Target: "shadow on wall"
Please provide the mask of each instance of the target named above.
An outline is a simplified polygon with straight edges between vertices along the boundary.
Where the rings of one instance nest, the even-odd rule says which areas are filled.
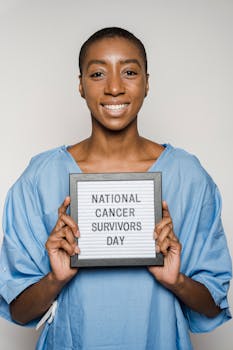
[[[209,333],[205,334],[191,334],[191,338],[194,350],[215,350],[219,349],[219,348],[218,344],[220,339],[225,339],[225,343],[223,340],[221,343],[221,350],[232,350],[232,341],[228,341],[232,338],[233,320],[229,320],[224,326],[221,326],[215,330]]]
[[[35,349],[36,343],[39,336],[40,335],[40,331],[35,331],[34,329],[18,326],[14,324],[12,324],[8,322],[3,319],[0,319],[0,342],[1,346],[0,347],[1,349],[14,350],[16,349],[16,343],[17,345],[17,349],[20,350],[30,350]]]

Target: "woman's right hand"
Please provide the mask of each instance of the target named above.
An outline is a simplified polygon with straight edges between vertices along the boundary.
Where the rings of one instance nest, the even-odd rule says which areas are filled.
[[[58,210],[58,220],[45,245],[50,259],[51,271],[41,279],[27,288],[15,299],[10,304],[11,317],[18,323],[25,324],[43,315],[48,309],[57,297],[64,285],[76,275],[79,269],[70,267],[70,257],[75,254],[80,252],[76,242],[75,237],[79,237],[78,225],[75,222],[70,216],[66,214],[67,209],[70,204],[70,197],[66,197],[63,203]]]
[[[51,268],[51,273],[54,280],[62,283],[66,283],[75,276],[78,270],[77,268],[70,268],[70,257],[75,254],[79,254],[80,252],[75,238],[80,236],[77,223],[68,215],[66,213],[67,209],[70,204],[70,197],[66,197],[64,201],[58,210],[58,219],[55,226],[48,239],[45,245],[49,256]]]

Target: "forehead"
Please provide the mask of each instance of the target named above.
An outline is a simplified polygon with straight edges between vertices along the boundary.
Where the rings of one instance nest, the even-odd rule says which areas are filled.
[[[89,61],[94,60],[111,60],[114,58],[115,60],[120,59],[125,59],[123,60],[132,59],[137,59],[143,63],[143,59],[142,54],[137,44],[132,41],[125,38],[117,37],[112,38],[107,38],[101,39],[90,44],[87,49],[83,63],[84,66],[88,65]]]

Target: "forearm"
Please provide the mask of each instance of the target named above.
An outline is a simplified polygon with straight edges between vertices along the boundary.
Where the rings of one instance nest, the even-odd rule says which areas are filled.
[[[65,283],[55,280],[51,272],[43,278],[38,282],[32,285],[23,291],[16,299],[11,302],[10,307],[11,315],[13,319],[17,322],[21,324],[25,324],[32,320],[41,316],[46,312],[56,298],[59,293],[65,284]]]
[[[202,284],[180,273],[178,279],[177,283],[171,286],[165,286],[169,289],[187,306],[191,309],[206,316],[210,318],[217,316],[221,310],[215,303],[208,289]]]

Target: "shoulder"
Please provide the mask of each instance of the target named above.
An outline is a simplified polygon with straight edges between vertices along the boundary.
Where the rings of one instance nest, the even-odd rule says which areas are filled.
[[[56,208],[58,207],[57,202],[61,203],[68,191],[69,181],[69,159],[67,156],[66,146],[61,146],[38,154],[31,159],[28,165],[22,174],[10,188],[7,194],[5,206],[9,206],[9,204],[15,203],[19,206],[30,203],[35,209],[37,213],[39,211],[38,206],[39,205],[43,206],[45,201],[47,200],[49,204],[56,200]],[[46,208],[42,210],[43,212],[47,210]]]
[[[33,157],[32,158],[29,163],[29,168],[37,168],[38,170],[38,172],[41,168],[45,167],[52,162],[60,162],[63,157],[64,153],[65,151],[66,153],[66,146],[60,146],[43,152],[38,154]]]
[[[169,144],[167,146],[170,153],[171,158],[177,163],[175,164],[191,165],[195,167],[200,167],[200,162],[196,155],[193,154],[181,148],[175,147]]]
[[[63,166],[65,154],[66,152],[66,148],[65,146],[61,146],[43,152],[38,154],[31,158],[31,159],[28,165],[20,177],[17,181],[17,182],[22,181],[30,182],[35,184],[40,177],[48,175],[51,171]]]
[[[168,144],[168,152],[169,156],[167,158],[169,172],[179,181],[180,185],[191,188],[189,189],[194,189],[200,191],[204,190],[208,188],[211,192],[215,191],[216,185],[210,175],[207,171],[202,165],[200,161],[196,155],[192,154],[187,151],[183,149],[174,147]]]
[[[209,178],[210,176],[204,168],[199,160],[196,155],[192,154],[187,151],[183,149],[174,147],[170,145],[169,144],[170,152],[170,162],[172,167],[176,168],[181,172],[185,174],[188,174],[193,177],[194,176],[206,177]]]

